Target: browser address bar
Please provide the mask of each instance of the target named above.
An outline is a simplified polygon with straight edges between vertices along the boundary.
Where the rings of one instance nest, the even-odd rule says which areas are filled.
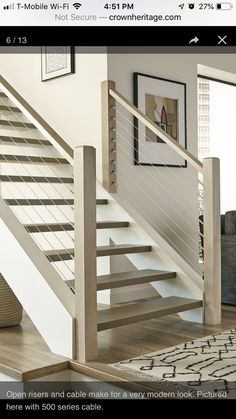
[[[51,1],[46,0],[39,2],[32,1],[24,2],[25,1],[9,2],[6,0],[0,4],[0,25],[3,26],[138,26],[228,26],[234,26],[236,19],[236,7],[233,2],[218,2],[214,1],[206,2],[185,2],[173,0],[145,0],[125,1],[117,2],[97,0],[81,0],[81,2],[67,1],[63,0]]]

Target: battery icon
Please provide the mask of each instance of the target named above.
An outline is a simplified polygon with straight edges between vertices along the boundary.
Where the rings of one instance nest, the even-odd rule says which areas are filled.
[[[224,2],[222,3],[217,3],[216,5],[216,9],[219,10],[227,11],[232,9],[233,8],[233,4],[232,4],[228,2]]]

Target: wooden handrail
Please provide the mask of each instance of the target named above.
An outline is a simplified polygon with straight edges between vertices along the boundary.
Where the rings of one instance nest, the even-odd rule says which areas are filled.
[[[49,135],[72,159],[73,157],[73,150],[62,138],[44,119],[40,116],[26,100],[12,87],[4,77],[0,75],[0,83],[17,101],[33,118]]]
[[[159,137],[167,144],[178,154],[194,167],[194,168],[203,173],[203,164],[191,153],[179,144],[174,140],[173,140],[171,136],[166,133],[161,129],[155,125],[155,123],[136,107],[128,101],[125,97],[120,94],[117,90],[109,89],[110,96],[123,106],[127,110],[141,122],[153,132],[153,133]]]

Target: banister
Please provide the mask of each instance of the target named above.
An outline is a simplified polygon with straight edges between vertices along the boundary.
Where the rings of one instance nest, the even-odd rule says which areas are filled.
[[[65,151],[67,155],[69,155],[73,160],[73,150],[62,138],[45,120],[41,117],[27,101],[16,91],[2,75],[0,75],[0,84],[6,89],[9,94],[13,96],[13,97],[30,115],[37,124],[46,131],[51,138]]]
[[[124,96],[120,94],[117,90],[109,89],[109,95],[119,103],[134,116],[147,127],[156,135],[158,136],[167,144],[178,154],[183,158],[196,169],[202,173],[203,173],[203,164],[191,153],[171,138],[172,137],[163,131],[163,130],[156,126],[154,122],[141,111],[127,100]]]

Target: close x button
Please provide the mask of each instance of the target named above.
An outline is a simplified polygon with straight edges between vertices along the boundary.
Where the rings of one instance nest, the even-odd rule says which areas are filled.
[[[227,41],[226,40],[228,36],[226,35],[222,36],[218,35],[218,45],[227,45]]]

